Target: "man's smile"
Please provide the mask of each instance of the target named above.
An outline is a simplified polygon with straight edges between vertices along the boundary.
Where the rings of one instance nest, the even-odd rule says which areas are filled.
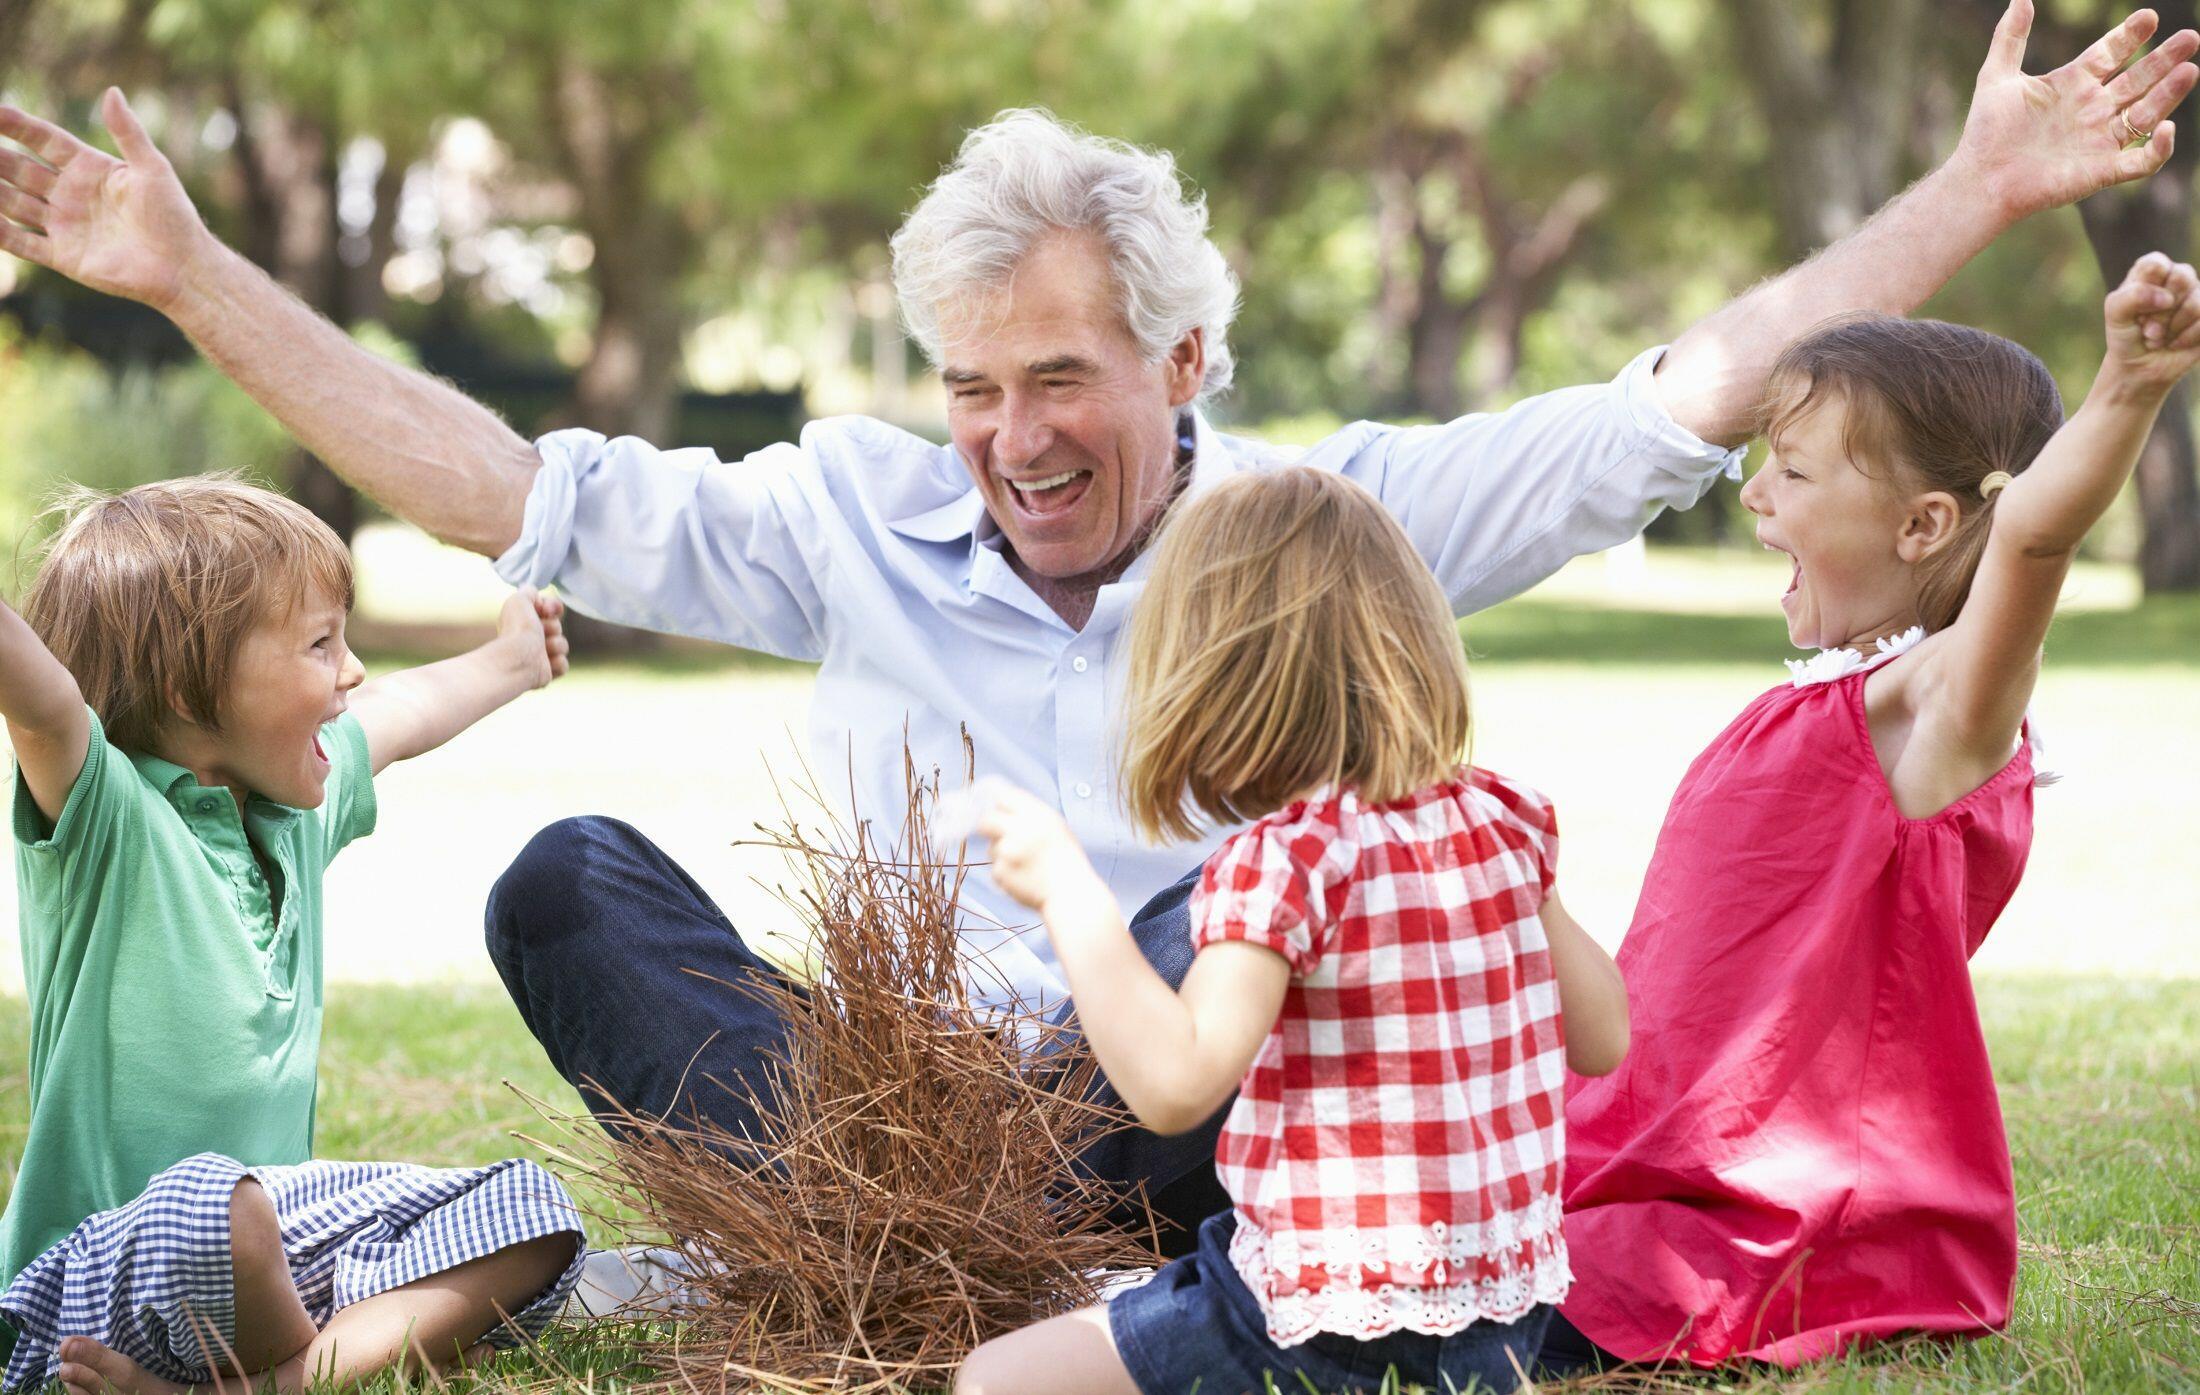
[[[1010,486],[1010,497],[1020,512],[1032,518],[1048,517],[1062,513],[1075,505],[1090,489],[1092,470],[1077,468],[1033,479],[1016,479],[1003,477]]]

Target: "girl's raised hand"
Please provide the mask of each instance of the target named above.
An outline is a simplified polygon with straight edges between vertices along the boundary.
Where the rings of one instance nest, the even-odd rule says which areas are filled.
[[[1058,811],[1022,790],[1004,785],[996,790],[990,807],[977,818],[977,833],[991,841],[991,875],[997,886],[1027,908],[1044,913],[1050,900],[1065,896],[1105,898],[1110,895]]]
[[[2122,283],[2108,295],[2104,308],[2108,345],[2106,372],[2112,370],[2121,380],[2134,386],[2166,390],[2200,361],[2200,278],[2191,264],[2174,262],[2161,252],[2151,252],[2138,259]]]

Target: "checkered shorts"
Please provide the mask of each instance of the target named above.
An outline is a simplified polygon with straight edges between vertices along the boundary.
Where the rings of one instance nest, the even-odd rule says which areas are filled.
[[[210,1379],[210,1353],[236,1341],[230,1226],[231,1195],[242,1178],[255,1178],[273,1205],[293,1280],[307,1312],[319,1327],[350,1304],[532,1239],[566,1233],[582,1238],[581,1218],[561,1183],[531,1161],[508,1160],[480,1168],[436,1169],[402,1164],[317,1161],[295,1166],[248,1167],[228,1157],[202,1153],[158,1173],[139,1197],[120,1208],[95,1214],[29,1264],[0,1295],[0,1314],[19,1334],[0,1386],[10,1392],[57,1380],[61,1339],[89,1336],[136,1361],[154,1375],[185,1383]],[[557,1314],[577,1279],[583,1246],[577,1243],[573,1262],[553,1285],[487,1338],[504,1347],[538,1335]]]

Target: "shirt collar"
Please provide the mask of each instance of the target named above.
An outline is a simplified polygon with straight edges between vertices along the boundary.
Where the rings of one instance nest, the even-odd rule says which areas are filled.
[[[918,541],[933,542],[948,542],[975,535],[981,523],[989,522],[982,495],[973,482],[964,492],[947,503],[922,512],[888,520],[888,525],[895,532]]]
[[[974,481],[960,494],[942,505],[886,521],[894,532],[921,542],[950,542],[967,537],[975,543],[986,543],[999,536],[999,527],[986,511],[983,496]],[[1189,420],[1189,432],[1185,431],[1180,418],[1179,447],[1188,437],[1192,451],[1192,477],[1185,493],[1198,494],[1232,472],[1232,462],[1218,434],[1195,407],[1185,412]]]
[[[186,796],[202,788],[189,770],[154,755],[139,751],[130,751],[126,754],[143,779],[167,796],[174,797]]]
[[[126,754],[142,778],[159,791],[170,804],[184,812],[198,812],[202,800],[217,796],[222,804],[234,805],[233,795],[226,787],[206,787],[187,769],[157,756],[139,751],[127,751]],[[294,815],[299,811],[255,794],[248,794],[245,811],[278,818]]]

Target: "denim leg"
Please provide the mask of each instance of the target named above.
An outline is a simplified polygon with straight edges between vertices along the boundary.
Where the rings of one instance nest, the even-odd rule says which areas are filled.
[[[560,820],[537,833],[492,888],[486,912],[487,949],[515,1004],[558,1072],[577,1088],[608,1129],[607,1100],[636,1114],[704,1122],[737,1135],[760,1136],[750,1097],[768,1098],[764,1069],[782,1046],[786,1026],[778,1011],[737,987],[780,971],[748,947],[703,890],[657,846],[624,822],[594,816]]]
[[[1136,1126],[1096,1141],[1081,1154],[1080,1164],[1103,1180],[1119,1186],[1143,1185],[1151,1214],[1161,1222],[1161,1249],[1168,1258],[1196,1250],[1200,1223],[1231,1204],[1215,1173],[1215,1144],[1234,1095],[1204,1124],[1185,1134],[1166,1137]],[[1172,987],[1180,987],[1194,956],[1190,935],[1189,896],[1198,883],[1200,868],[1195,868],[1181,880],[1152,897],[1134,916],[1128,928],[1146,958]],[[1115,1089],[1101,1078],[1094,1096],[1110,1104],[1122,1103]],[[1127,1207],[1119,1220],[1142,1228],[1146,1217],[1139,1208]]]

